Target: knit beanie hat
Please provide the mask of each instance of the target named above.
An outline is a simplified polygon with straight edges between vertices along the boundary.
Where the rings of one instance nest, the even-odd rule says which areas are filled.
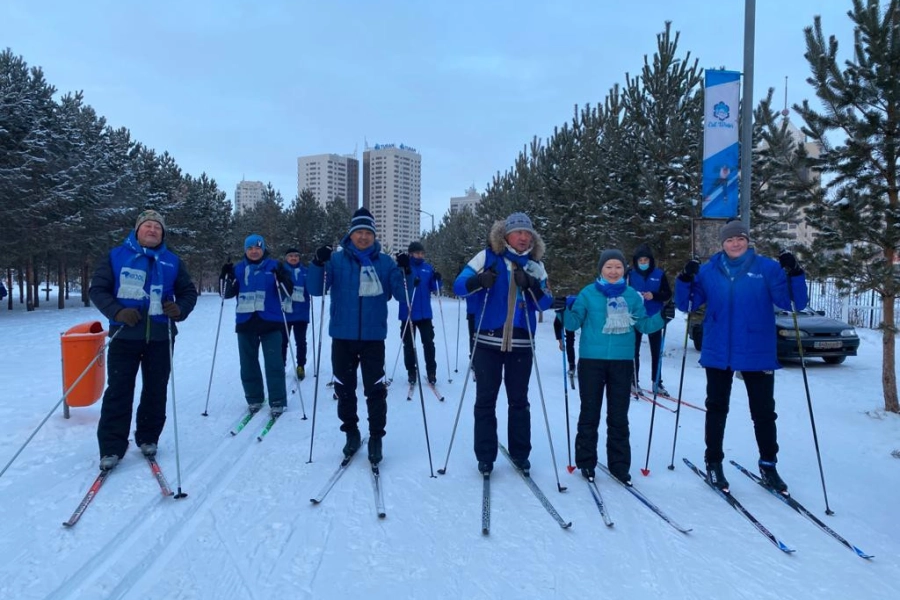
[[[265,251],[266,249],[266,244],[263,237],[257,234],[251,234],[245,239],[244,246],[245,250],[246,250],[252,247],[258,247]]]
[[[352,234],[354,231],[361,230],[369,230],[374,234],[378,233],[376,231],[374,216],[365,208],[360,208],[352,215],[351,224],[348,234]]]
[[[750,238],[748,229],[742,221],[738,220],[732,220],[725,224],[719,231],[719,242],[721,246],[727,239],[734,237],[744,237],[749,241]]]
[[[137,218],[134,226],[135,232],[145,221],[154,221],[160,224],[164,233],[166,228],[165,221],[161,214],[154,210],[148,209],[140,213]]]
[[[300,254],[300,251],[296,248],[292,247],[288,247],[284,252],[285,256],[292,253],[299,254]]]
[[[598,265],[598,271],[602,271],[603,266],[610,260],[619,260],[622,264],[624,268],[627,264],[624,254],[620,250],[614,249],[608,249],[601,253]]]
[[[510,214],[506,219],[505,224],[505,236],[516,231],[527,231],[534,235],[535,233],[532,222],[528,216],[520,212]]]
[[[408,249],[408,253],[419,252],[424,252],[425,250],[424,245],[419,241],[414,241],[409,244]]]

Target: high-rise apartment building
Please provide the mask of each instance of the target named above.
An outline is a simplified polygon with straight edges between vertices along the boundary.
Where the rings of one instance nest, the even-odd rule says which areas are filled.
[[[338,197],[346,201],[347,205],[351,212],[355,211],[359,206],[359,162],[355,155],[320,154],[300,157],[297,160],[298,196],[305,189],[311,190],[319,204],[324,207],[327,203]]]
[[[251,209],[262,201],[265,188],[264,184],[259,181],[249,181],[243,180],[236,185],[234,198],[235,214],[241,214]]]
[[[420,238],[421,174],[421,155],[413,148],[400,144],[376,144],[373,148],[366,147],[363,157],[363,204],[374,216],[383,250],[389,252],[405,251],[409,243]]]
[[[474,213],[476,207],[481,199],[481,195],[478,193],[473,185],[468,188],[465,196],[455,197],[450,197],[450,211],[454,214],[465,208],[469,208]]]

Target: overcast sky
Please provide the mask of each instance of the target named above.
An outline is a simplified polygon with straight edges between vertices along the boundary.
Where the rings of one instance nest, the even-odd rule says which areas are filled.
[[[114,126],[130,128],[133,138],[159,151],[170,151],[184,171],[196,176],[205,170],[231,198],[240,179],[271,181],[289,203],[296,194],[296,157],[307,154],[363,152],[365,143],[404,143],[422,154],[422,208],[440,218],[449,207],[449,196],[462,195],[470,184],[483,192],[493,175],[510,167],[520,149],[536,135],[545,138],[572,116],[574,104],[601,103],[611,87],[642,68],[644,55],[654,54],[657,36],[668,19],[680,33],[680,55],[690,52],[703,68],[743,69],[744,2],[737,0],[529,1],[313,0],[160,0],[149,2],[110,0],[3,0],[0,4],[0,43],[40,68],[60,92],[83,90],[87,101]],[[787,75],[789,104],[811,97],[803,31],[821,14],[826,33],[837,35],[845,59],[852,47],[851,0],[759,0],[756,4],[755,103],[773,86],[780,107]]]

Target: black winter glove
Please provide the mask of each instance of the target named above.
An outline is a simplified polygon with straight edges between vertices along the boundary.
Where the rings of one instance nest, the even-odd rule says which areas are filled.
[[[169,318],[173,320],[177,319],[181,314],[181,310],[178,304],[173,301],[165,301],[162,306],[164,314]]]
[[[662,316],[663,320],[667,323],[675,318],[675,306],[672,302],[667,302],[663,307],[662,312]]]
[[[803,271],[798,262],[793,254],[786,250],[781,252],[778,258],[780,264],[782,268],[786,272],[789,277],[798,276],[803,274]]]
[[[130,327],[137,325],[142,319],[141,313],[137,309],[131,308],[125,308],[118,311],[114,317],[114,320],[121,322]]]
[[[551,308],[556,311],[559,312],[565,311],[567,307],[567,300],[565,296],[555,296]]]
[[[693,258],[686,263],[682,271],[678,276],[681,281],[688,282],[692,282],[695,276],[699,273],[700,267],[700,261],[695,258]]]
[[[420,278],[418,276],[414,278],[413,283],[413,288],[418,287],[421,282]]]
[[[400,253],[397,257],[396,261],[398,266],[408,275],[411,271],[411,267],[410,258],[409,254],[405,253]]]
[[[224,264],[221,269],[220,278],[225,279],[235,279],[235,274],[234,265],[230,262]]]
[[[443,279],[442,281],[442,276],[439,272],[435,271],[433,275],[433,280],[437,288],[440,288],[442,285]]]
[[[471,293],[481,288],[490,289],[495,284],[497,277],[497,273],[491,269],[487,269],[476,275],[469,278],[466,282],[466,289]]]
[[[333,247],[330,245],[325,245],[315,250],[315,256],[313,262],[319,266],[323,265],[330,260],[333,252]]]

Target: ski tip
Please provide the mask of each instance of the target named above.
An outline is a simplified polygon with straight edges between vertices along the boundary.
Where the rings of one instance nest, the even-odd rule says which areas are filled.
[[[777,543],[779,549],[786,553],[790,554],[795,552],[796,550],[792,548],[791,548],[779,540]]]
[[[866,559],[870,559],[874,558],[874,555],[871,555],[866,553],[859,548],[855,546],[852,546],[852,548],[857,555],[862,558]]]
[[[74,526],[75,523],[67,521],[62,523],[62,526],[66,528],[70,528]]]

